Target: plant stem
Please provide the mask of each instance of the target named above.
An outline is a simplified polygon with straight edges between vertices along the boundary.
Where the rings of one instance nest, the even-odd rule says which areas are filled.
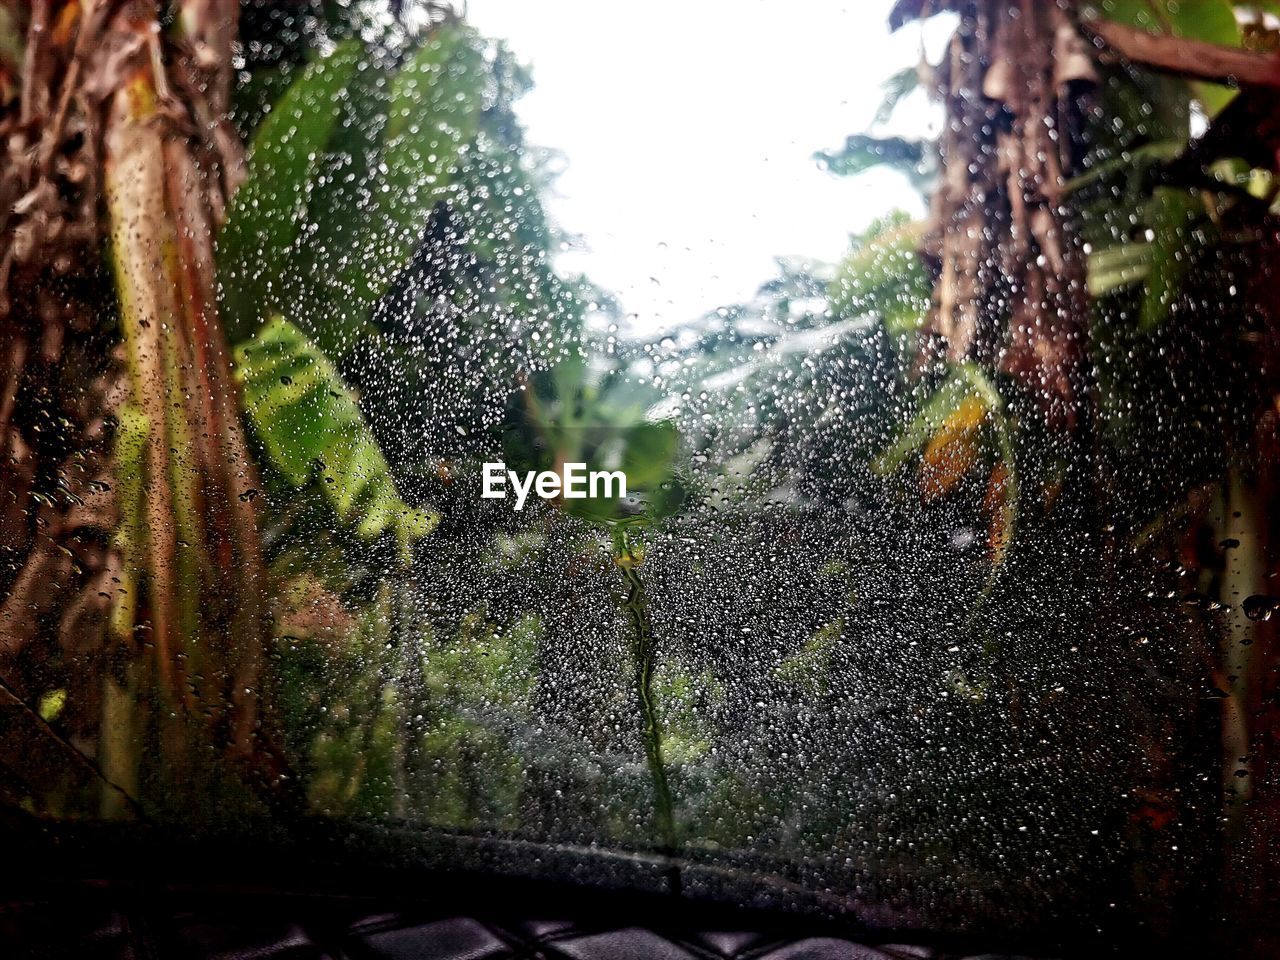
[[[128,456],[136,461],[144,492],[122,514],[129,534],[118,539],[132,591],[121,599],[114,620],[115,633],[124,643],[137,643],[135,628],[146,625],[149,644],[143,651],[153,661],[160,749],[154,765],[174,787],[198,797],[208,791],[192,777],[208,768],[193,758],[212,748],[241,770],[225,778],[220,768],[212,779],[239,797],[244,773],[262,774],[265,788],[276,783],[274,761],[264,748],[259,693],[268,628],[265,599],[266,579],[254,494],[261,483],[240,422],[240,400],[217,307],[212,240],[225,199],[220,183],[223,165],[193,146],[185,127],[170,118],[172,87],[159,54],[144,56],[158,34],[154,17],[131,5],[114,20],[110,29],[140,44],[105,112],[103,170],[112,255],[130,388],[126,407],[138,422]],[[196,27],[233,23],[217,13],[229,0],[193,0],[183,5],[184,26],[193,40],[220,50],[229,40],[217,31],[204,37]],[[196,120],[213,108],[198,96],[188,106]]]
[[[636,689],[642,720],[641,733],[655,796],[655,814],[663,852],[672,856],[678,848],[678,838],[674,817],[672,797],[663,759],[661,723],[653,697],[652,682],[655,659],[655,641],[647,606],[647,595],[637,569],[642,560],[641,555],[633,549],[624,529],[618,538],[615,560],[622,571],[628,590],[623,606],[630,620]]]
[[[1254,715],[1259,679],[1255,674],[1253,644],[1258,626],[1244,614],[1243,600],[1263,591],[1266,560],[1259,537],[1263,526],[1258,503],[1238,470],[1233,468],[1228,475],[1223,505],[1222,539],[1235,539],[1240,546],[1232,550],[1224,569],[1220,592],[1221,600],[1229,609],[1221,642],[1221,668],[1228,695],[1223,701],[1223,792],[1225,800],[1224,818],[1229,848],[1236,848],[1247,840],[1249,811],[1255,788],[1252,772],[1250,718]]]
[[[139,779],[143,733],[140,727],[144,720],[138,702],[142,664],[134,661],[123,669],[123,684],[119,684],[109,669],[103,679],[102,700],[102,734],[99,747],[102,788],[99,814],[106,820],[122,819],[135,812],[138,804],[132,798],[140,796]]]

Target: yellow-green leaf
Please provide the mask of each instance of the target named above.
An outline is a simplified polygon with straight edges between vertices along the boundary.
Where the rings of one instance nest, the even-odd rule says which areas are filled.
[[[360,537],[371,539],[392,532],[407,558],[409,546],[432,531],[440,519],[434,512],[407,505],[401,497],[389,467],[355,399],[328,358],[295,326],[279,316],[273,318],[253,341],[236,349],[238,372],[242,380],[247,414],[271,463],[291,484],[300,487],[314,478],[340,518],[353,526]]]

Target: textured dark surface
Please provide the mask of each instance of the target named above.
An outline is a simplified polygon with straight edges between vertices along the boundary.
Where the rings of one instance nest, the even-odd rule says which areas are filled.
[[[1145,931],[1090,922],[1088,913],[1065,903],[1053,922],[1006,926],[976,915],[950,925],[885,897],[848,900],[777,883],[766,874],[718,870],[641,851],[614,851],[349,822],[299,820],[286,829],[266,820],[217,829],[196,826],[49,824],[19,819],[0,831],[7,869],[0,871],[0,959],[71,958],[78,960],[213,960],[372,960],[376,958],[544,958],[548,960],[821,960],[827,958],[922,960],[962,957],[1168,955]]]
[[[518,916],[433,916],[429,910],[380,911],[365,902],[265,894],[216,895],[203,907],[188,894],[177,899],[164,895],[124,903],[116,892],[104,891],[76,902],[22,901],[0,904],[0,943],[5,957],[99,960],[142,960],[146,958],[196,958],[218,960],[493,960],[521,958],[555,960],[871,960],[923,960],[964,955],[904,944],[871,946],[832,935],[781,935],[749,930],[701,930],[642,925],[598,925],[582,918],[522,918]],[[565,903],[565,917],[572,913],[572,904]]]

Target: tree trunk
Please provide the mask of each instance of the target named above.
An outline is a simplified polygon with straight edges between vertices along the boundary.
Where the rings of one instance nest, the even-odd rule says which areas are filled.
[[[1095,75],[1093,55],[1061,5],[1021,0],[899,0],[891,21],[896,26],[929,10],[952,9],[962,18],[937,76],[947,115],[941,142],[942,170],[925,251],[936,271],[933,311],[926,326],[925,359],[972,360],[1021,387],[1026,408],[1039,408],[1048,425],[1086,451],[1095,446],[1083,439],[1092,421],[1085,351],[1091,312],[1084,284],[1086,262],[1061,190],[1084,156],[1083,121]],[[1261,240],[1226,270],[1235,270],[1233,323],[1224,327],[1219,352],[1202,361],[1219,376],[1246,428],[1241,434],[1224,423],[1223,451],[1228,470],[1219,485],[1217,517],[1193,509],[1185,540],[1234,545],[1183,565],[1188,582],[1212,580],[1225,612],[1218,618],[1218,660],[1214,675],[1222,695],[1220,728],[1222,811],[1224,868],[1221,913],[1240,929],[1258,929],[1257,919],[1273,901],[1280,836],[1280,705],[1275,624],[1269,621],[1280,581],[1280,522],[1276,517],[1276,464],[1280,459],[1280,325],[1274,289],[1280,233],[1270,213],[1260,223],[1237,224]],[[1099,21],[1085,26],[1115,53],[1181,76],[1239,80],[1246,88],[1187,151],[1180,169],[1204,176],[1203,163],[1221,156],[1240,156],[1255,166],[1280,173],[1280,119],[1273,88],[1280,84],[1280,61],[1274,53],[1255,53],[1159,36]],[[1191,814],[1190,791],[1174,783],[1170,805]],[[1098,456],[1092,471],[1104,470],[1106,457]],[[1152,762],[1151,777],[1160,780],[1159,762]]]
[[[179,805],[210,790],[238,792],[235,783],[248,768],[267,773],[259,689],[268,622],[257,503],[258,476],[240,421],[239,393],[217,311],[212,241],[241,168],[241,147],[227,120],[237,3],[232,0],[182,0],[173,35],[164,32],[157,0],[87,3],[39,0],[27,10],[8,7],[8,18],[25,29],[18,110],[4,115],[8,145],[0,188],[19,199],[0,236],[4,267],[0,321],[10,333],[0,420],[5,445],[3,522],[18,546],[5,557],[6,616],[0,623],[0,672],[27,701],[41,692],[29,666],[40,657],[59,661],[66,676],[101,678],[101,689],[71,691],[67,707],[81,748],[108,779],[162,805]],[[53,445],[32,403],[35,395],[60,412],[66,435]],[[88,527],[97,550],[87,562],[70,546]],[[102,811],[123,812],[118,791],[102,791]]]
[[[1075,427],[1084,399],[1083,354],[1088,315],[1084,255],[1062,206],[1063,185],[1082,161],[1081,113],[1097,77],[1081,36],[1057,4],[982,0],[966,7],[937,75],[947,117],[941,142],[942,172],[932,203],[932,229],[924,247],[937,272],[933,308],[926,330],[932,353],[954,361],[975,360],[993,372],[1009,373],[1054,427]]]

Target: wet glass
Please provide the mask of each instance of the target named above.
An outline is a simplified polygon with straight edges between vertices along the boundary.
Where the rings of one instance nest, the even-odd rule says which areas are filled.
[[[1279,12],[1274,4],[907,2],[815,10],[714,2],[682,18],[577,5],[221,2],[94,4],[0,2],[0,443],[0,806],[18,833],[69,824],[172,824],[249,833],[348,823],[401,843],[435,835],[495,844],[482,869],[798,911],[920,933],[1075,930],[1114,943],[1135,935],[1264,950],[1277,889],[1280,380]],[[653,868],[643,884],[614,869],[623,860]],[[670,66],[648,47],[672,32]]]

